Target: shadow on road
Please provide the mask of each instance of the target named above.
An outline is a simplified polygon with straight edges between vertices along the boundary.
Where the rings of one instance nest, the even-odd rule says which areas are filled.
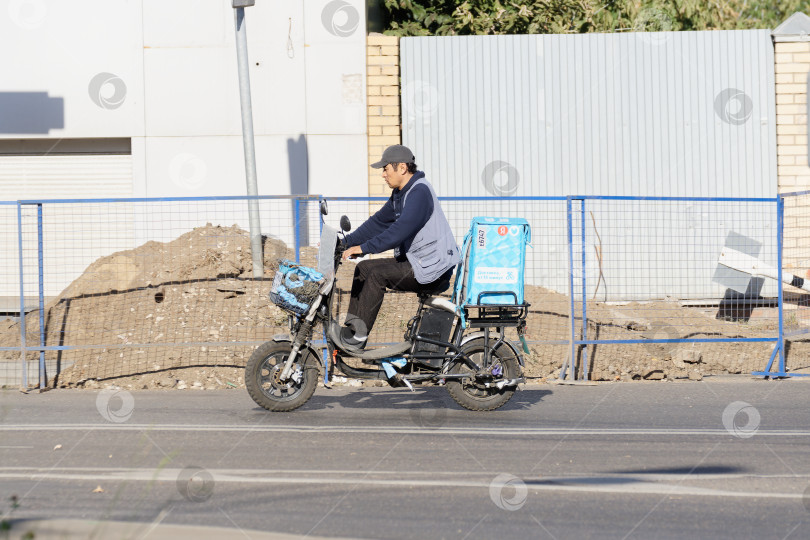
[[[328,395],[332,390],[321,390],[299,409],[300,412],[330,409],[382,409],[391,411],[402,410],[426,410],[435,409],[467,411],[453,401],[445,389],[436,387],[418,388],[414,393],[406,389],[360,388],[344,394]],[[526,410],[539,403],[547,396],[553,393],[549,390],[527,389],[516,392],[507,404],[497,410],[496,412],[522,410]],[[254,407],[250,415],[279,414],[286,413],[270,413],[259,407]],[[470,414],[486,414],[471,411]],[[299,414],[293,410],[292,415]]]
[[[315,395],[301,410],[307,410],[331,408],[337,407],[344,408],[391,409],[441,408],[465,410],[454,402],[445,389],[434,387],[430,388],[418,389],[414,392],[404,389],[391,390],[385,389],[360,389],[341,396]],[[538,403],[547,395],[551,394],[551,390],[537,390],[533,389],[517,391],[509,402],[498,410],[503,411],[527,409]]]
[[[649,468],[614,471],[605,473],[611,476],[601,476],[597,475],[591,476],[554,478],[523,481],[528,486],[557,485],[574,486],[611,486],[647,483],[651,481],[650,477],[665,477],[672,474],[672,480],[684,481],[688,478],[693,480],[708,476],[728,475],[736,473],[743,473],[747,470],[741,467],[717,465],[707,465],[705,466],[649,469]]]
[[[659,475],[687,475],[691,476],[710,475],[725,475],[744,472],[746,469],[736,466],[714,465],[706,465],[702,466],[691,467],[687,466],[681,467],[657,468],[629,469],[611,471],[610,474],[632,474]]]

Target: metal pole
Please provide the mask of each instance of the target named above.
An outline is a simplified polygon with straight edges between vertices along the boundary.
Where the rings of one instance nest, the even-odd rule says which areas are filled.
[[[585,207],[585,200],[581,199],[581,257],[582,279],[582,332],[583,340],[588,340],[587,329],[588,324],[587,315],[587,298],[586,275],[586,230]],[[590,378],[588,373],[589,369],[587,351],[588,344],[585,344],[582,349],[583,353],[583,379],[587,381]]]
[[[234,1],[236,39],[239,82],[245,166],[246,172],[247,194],[251,197],[258,196],[254,138],[247,45],[244,7],[237,7]],[[252,260],[254,277],[259,278],[263,277],[263,255],[258,200],[252,197],[248,202]]]
[[[39,388],[44,390],[46,383],[45,356],[44,348],[46,339],[45,332],[44,286],[44,264],[43,241],[43,214],[42,205],[40,202],[37,206],[38,249],[38,272],[39,294],[39,314],[40,336],[39,375]]]
[[[294,212],[295,228],[294,233],[295,255],[295,259],[296,263],[300,263],[300,254],[301,240],[300,238],[301,234],[300,227],[301,211],[300,206],[301,200],[297,197],[294,202]]]
[[[777,267],[778,277],[777,281],[778,291],[778,321],[779,339],[778,343],[779,351],[779,366],[778,368],[779,376],[786,376],[785,353],[784,318],[784,304],[782,275],[783,255],[782,257],[783,245],[784,215],[784,198],[777,195]]]
[[[570,371],[570,379],[576,380],[577,371],[576,360],[576,343],[575,303],[574,296],[575,294],[573,272],[573,236],[572,213],[572,200],[570,196],[567,199],[567,221],[568,259],[569,281],[569,290],[570,294],[569,303],[570,333],[570,340],[569,361],[567,367]],[[561,378],[565,380],[565,370],[561,374]]]
[[[28,387],[27,372],[27,366],[26,323],[26,319],[24,289],[24,268],[23,249],[22,226],[22,218],[21,205],[18,200],[17,207],[18,228],[19,270],[20,298],[20,324],[21,338],[20,351],[22,380],[21,383],[21,390],[27,391]]]

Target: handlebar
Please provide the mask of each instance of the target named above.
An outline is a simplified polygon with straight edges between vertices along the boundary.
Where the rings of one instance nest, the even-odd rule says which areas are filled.
[[[347,249],[343,243],[338,239],[335,250],[335,256],[339,258],[342,257],[343,252]]]

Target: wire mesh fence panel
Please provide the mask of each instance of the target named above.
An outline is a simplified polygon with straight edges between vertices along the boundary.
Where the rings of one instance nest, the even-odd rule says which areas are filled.
[[[18,317],[20,309],[20,297],[18,231],[17,206],[16,202],[0,202],[0,301],[0,386],[19,387],[22,383],[22,361],[20,356],[21,334],[21,328]]]
[[[631,373],[638,377],[656,378],[685,376],[699,365],[702,373],[739,373],[763,368],[778,337],[777,280],[763,277],[757,269],[778,267],[777,206],[774,200],[587,198],[572,201],[572,277],[576,340],[591,344],[578,354],[579,367],[598,379],[616,378]],[[611,354],[602,346],[611,344]]]
[[[550,371],[560,366],[565,356],[570,333],[568,321],[569,303],[567,297],[568,279],[566,212],[565,198],[439,198],[459,247],[468,232],[473,218],[481,216],[496,217],[525,217],[531,226],[532,240],[526,253],[525,300],[531,304],[528,320],[527,338],[532,345],[531,360],[542,371]],[[418,300],[416,294],[390,292],[385,295],[378,318],[369,338],[372,344],[401,342],[409,321],[417,312]],[[383,204],[384,200],[329,200],[330,215],[326,219],[336,226],[341,215],[348,215],[355,230]],[[337,316],[346,316],[355,263],[351,261],[343,264],[338,274],[338,293],[335,310]],[[511,329],[507,334],[512,340],[518,337]],[[453,293],[451,288],[442,294],[448,297]],[[392,251],[377,256],[393,257]]]
[[[569,317],[570,305],[569,299],[566,201],[565,197],[501,198],[488,197],[475,199],[442,199],[443,207],[459,244],[470,229],[472,219],[479,216],[492,217],[521,217],[527,220],[531,228],[531,241],[526,250],[524,300],[530,304],[527,320],[526,337],[530,344],[530,353],[527,359],[530,375],[544,376],[556,372],[561,366],[567,354],[570,331]],[[510,328],[506,335],[513,340],[518,339],[515,330]]]
[[[20,320],[0,318],[0,384],[42,383],[65,385],[196,366],[242,366],[256,345],[288,330],[288,316],[267,298],[279,259],[290,259],[315,268],[321,229],[318,197],[258,197],[264,277],[254,277],[248,197],[20,202],[21,232],[17,234],[17,203],[0,205],[3,257],[0,261],[4,304],[13,318],[19,311],[21,281],[26,316]],[[556,376],[573,347],[578,374],[597,379],[674,377],[700,373],[739,373],[761,369],[779,336],[778,281],[772,273],[779,267],[777,205],[772,199],[526,198],[477,198],[441,198],[443,210],[460,247],[474,217],[524,217],[531,226],[532,241],[526,252],[525,299],[530,305],[527,332],[531,351],[527,358],[527,373],[536,376]],[[785,197],[783,269],[800,278],[810,277],[810,246],[804,231],[810,223],[810,194]],[[387,293],[369,341],[375,344],[400,342],[419,302],[415,293]],[[788,361],[803,355],[803,336],[808,323],[806,293],[794,284],[784,284],[784,327],[795,336],[788,349]],[[384,198],[330,199],[324,222],[338,229],[341,214],[349,217],[355,230],[386,202]],[[356,261],[344,262],[338,274],[334,312],[339,318],[347,312]],[[21,357],[22,335],[26,344],[25,371]],[[393,257],[391,251],[371,257]]]
[[[793,362],[793,367],[810,367],[810,350],[805,349],[806,341],[810,336],[810,274],[810,203],[810,192],[792,195],[788,194],[784,196],[783,255],[783,263],[784,273],[792,275],[784,290],[783,314],[785,331],[790,338],[789,351],[791,359],[796,358],[799,363]]]
[[[287,326],[287,316],[269,302],[267,295],[279,257],[295,258],[296,223],[293,201],[288,198],[259,200],[265,277],[254,278],[246,199],[233,198],[208,200],[123,201],[23,204],[24,279],[27,305],[39,306],[37,276],[41,264],[43,280],[43,310],[30,311],[26,319],[26,339],[32,363],[44,348],[44,375],[49,384],[73,384],[89,379],[105,379],[188,366],[241,366],[254,347]]]

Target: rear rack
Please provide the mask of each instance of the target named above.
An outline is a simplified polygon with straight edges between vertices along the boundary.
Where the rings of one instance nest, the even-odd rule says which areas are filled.
[[[468,326],[477,328],[498,326],[509,327],[521,326],[525,322],[530,304],[524,302],[521,304],[470,304],[462,306],[465,311],[465,316]]]

